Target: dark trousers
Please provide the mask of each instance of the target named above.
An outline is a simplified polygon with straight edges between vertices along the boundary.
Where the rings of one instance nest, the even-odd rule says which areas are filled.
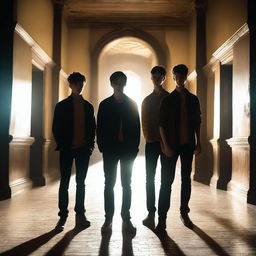
[[[90,154],[87,148],[80,148],[78,149],[68,149],[60,151],[60,171],[61,177],[59,189],[59,201],[58,205],[59,207],[59,211],[58,215],[61,217],[68,217],[68,208],[69,198],[68,191],[71,174],[71,170],[73,162],[75,159],[76,173],[76,195],[75,212],[82,215],[85,211],[84,203],[85,193],[85,186],[84,182],[86,177],[90,155]]]
[[[103,161],[105,180],[104,198],[105,218],[112,219],[114,212],[114,187],[116,182],[117,170],[118,161],[120,161],[121,176],[122,192],[122,202],[121,215],[123,220],[130,220],[131,192],[131,183],[132,169],[134,161],[136,156],[133,154],[122,153],[122,151],[112,153],[103,153]]]
[[[157,162],[160,155],[161,156],[161,149],[160,142],[153,142],[151,143],[146,143],[145,148],[146,171],[146,198],[147,208],[148,212],[153,213],[156,211],[155,202],[155,178]],[[162,156],[161,158],[160,156],[161,165],[162,167]]]
[[[170,157],[163,156],[161,175],[161,185],[160,189],[158,211],[159,219],[166,220],[167,213],[170,207],[170,201],[172,186],[173,180],[174,182],[176,163],[178,158],[180,155],[181,165],[181,195],[180,214],[187,214],[190,210],[188,204],[190,199],[191,193],[191,175],[194,146],[189,144],[179,146],[175,149],[174,156]]]

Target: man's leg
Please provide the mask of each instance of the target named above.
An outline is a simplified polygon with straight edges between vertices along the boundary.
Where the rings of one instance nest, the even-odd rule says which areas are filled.
[[[74,158],[75,156],[76,172],[76,197],[75,212],[78,214],[84,214],[85,212],[84,202],[85,194],[85,179],[87,174],[89,161],[89,155],[88,150],[87,150],[83,148],[81,149],[77,149],[76,148]]]
[[[188,204],[190,199],[191,193],[191,176],[193,155],[193,149],[194,148],[189,145],[187,145],[182,148],[180,153],[181,165],[181,203],[180,210],[181,214],[185,214],[189,213],[190,210]]]
[[[193,224],[188,215],[190,209],[188,205],[190,199],[191,193],[191,176],[192,166],[193,154],[194,148],[190,145],[183,145],[180,152],[181,166],[181,205],[180,207],[181,219],[185,226],[191,227],[194,225]]]
[[[71,173],[71,169],[73,160],[72,150],[62,150],[64,151],[60,151],[60,156],[59,154],[60,160],[60,172],[61,176],[59,190],[59,204],[58,202],[59,207],[59,211],[58,216],[66,218],[68,215],[68,206],[69,198],[68,191]]]
[[[147,209],[149,213],[153,213],[156,211],[155,202],[155,177],[157,162],[158,158],[160,154],[160,145],[159,141],[154,143],[146,143],[145,150],[146,170],[146,193],[147,205]]]
[[[117,166],[119,158],[113,154],[109,153],[105,154],[103,154],[103,164],[105,179],[104,198],[105,218],[108,219],[112,219],[112,218],[114,214],[114,188],[116,181],[117,170]]]
[[[121,173],[121,181],[123,194],[122,199],[122,205],[121,214],[123,221],[123,229],[129,232],[134,233],[136,232],[136,229],[131,222],[130,219],[131,195],[131,180],[133,164],[135,159],[135,157],[133,156],[126,155],[121,157],[120,161]]]
[[[71,173],[71,169],[73,160],[72,151],[70,150],[69,150],[60,151],[59,159],[60,161],[60,172],[61,176],[58,195],[59,199],[58,201],[59,211],[58,216],[59,214],[60,218],[55,227],[55,230],[61,232],[59,231],[63,231],[66,221],[68,214],[68,204],[69,198],[68,191]]]
[[[156,228],[156,231],[161,231],[165,229],[166,227],[166,221],[167,213],[170,207],[171,188],[174,180],[175,175],[176,161],[177,163],[178,154],[175,154],[175,155],[171,157],[167,157],[163,154],[161,154],[161,184],[159,196],[158,208],[159,222]]]

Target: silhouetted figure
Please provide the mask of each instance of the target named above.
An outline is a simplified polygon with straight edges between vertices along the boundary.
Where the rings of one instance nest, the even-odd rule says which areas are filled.
[[[57,146],[56,150],[60,151],[59,157],[60,165],[60,171],[61,177],[59,189],[59,213],[60,219],[56,226],[56,230],[62,231],[66,222],[68,215],[68,204],[69,198],[68,191],[71,174],[71,170],[73,162],[75,159],[76,173],[76,201],[75,205],[76,219],[76,225],[81,226],[86,228],[90,226],[90,222],[86,219],[85,214],[84,200],[85,196],[85,186],[84,182],[87,174],[89,159],[94,148],[95,136],[95,127],[96,129],[93,106],[88,101],[84,100],[81,94],[86,80],[84,76],[77,72],[73,72],[68,78],[69,86],[73,93],[67,98],[56,104],[53,121],[53,133]]]
[[[200,134],[201,114],[199,101],[197,97],[184,88],[188,73],[188,69],[185,65],[181,64],[174,67],[172,71],[174,80],[176,84],[176,89],[163,99],[160,108],[159,116],[160,132],[162,142],[161,144],[164,155],[162,163],[161,178],[161,185],[159,197],[158,213],[159,217],[159,222],[156,228],[156,231],[163,231],[166,227],[166,219],[170,204],[171,187],[174,179],[175,173],[176,163],[179,156],[181,161],[181,202],[180,209],[181,219],[185,226],[191,227],[193,224],[188,215],[190,210],[188,205],[191,193],[191,178],[190,178],[192,167],[193,154],[199,154],[201,151]]]
[[[135,233],[136,229],[132,224],[130,220],[131,192],[131,180],[133,163],[136,157],[140,140],[140,121],[137,106],[135,102],[123,93],[124,86],[126,85],[127,77],[122,71],[116,71],[110,77],[110,82],[114,92],[112,96],[107,98],[100,103],[97,118],[97,141],[99,149],[103,154],[103,160],[105,179],[104,199],[105,215],[105,221],[102,227],[102,232],[106,232],[111,231],[112,225],[112,220],[114,213],[114,188],[116,180],[118,160],[120,162],[122,191],[123,191],[121,215],[123,220],[123,229],[133,233]]]
[[[143,220],[143,224],[150,228],[154,228],[155,210],[156,212],[155,201],[155,180],[156,168],[158,159],[162,152],[160,144],[159,119],[159,112],[160,104],[163,98],[169,94],[163,87],[164,82],[166,77],[166,71],[163,67],[159,66],[154,66],[151,71],[151,79],[153,83],[154,87],[154,91],[144,99],[142,103],[142,128],[143,132],[146,142],[145,149],[146,171],[146,187],[147,207],[148,213],[147,217]],[[162,166],[162,157],[160,157],[161,163]]]

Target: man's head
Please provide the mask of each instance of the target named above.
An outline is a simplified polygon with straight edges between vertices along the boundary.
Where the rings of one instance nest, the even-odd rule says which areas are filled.
[[[86,81],[86,77],[78,72],[73,72],[72,75],[71,73],[67,79],[69,83],[69,87],[71,88],[72,92],[72,94],[76,95],[80,95],[82,92],[84,84]]]
[[[185,84],[186,79],[187,81],[188,70],[187,66],[183,64],[179,64],[179,65],[174,66],[172,70],[173,78],[173,79],[175,82],[177,87],[183,88]]]
[[[110,76],[110,80],[111,86],[115,89],[120,89],[122,90],[126,84],[127,80],[127,79],[126,75],[122,72],[121,71],[117,71],[115,72]]]
[[[151,69],[151,79],[154,85],[157,86],[161,86],[165,80],[166,76],[166,71],[164,67],[160,66],[156,66]]]

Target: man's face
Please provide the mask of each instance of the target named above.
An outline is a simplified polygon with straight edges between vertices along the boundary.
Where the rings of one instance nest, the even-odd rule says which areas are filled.
[[[173,73],[173,80],[174,80],[177,87],[184,88],[185,84],[186,79],[187,81],[187,76],[182,74],[177,73]]]
[[[78,81],[70,83],[70,85],[69,85],[72,91],[72,94],[76,95],[80,95],[82,93],[84,85],[84,82]]]
[[[151,74],[151,79],[153,83],[155,86],[159,86],[162,85],[162,84],[165,80],[165,76],[164,76],[158,72]]]

